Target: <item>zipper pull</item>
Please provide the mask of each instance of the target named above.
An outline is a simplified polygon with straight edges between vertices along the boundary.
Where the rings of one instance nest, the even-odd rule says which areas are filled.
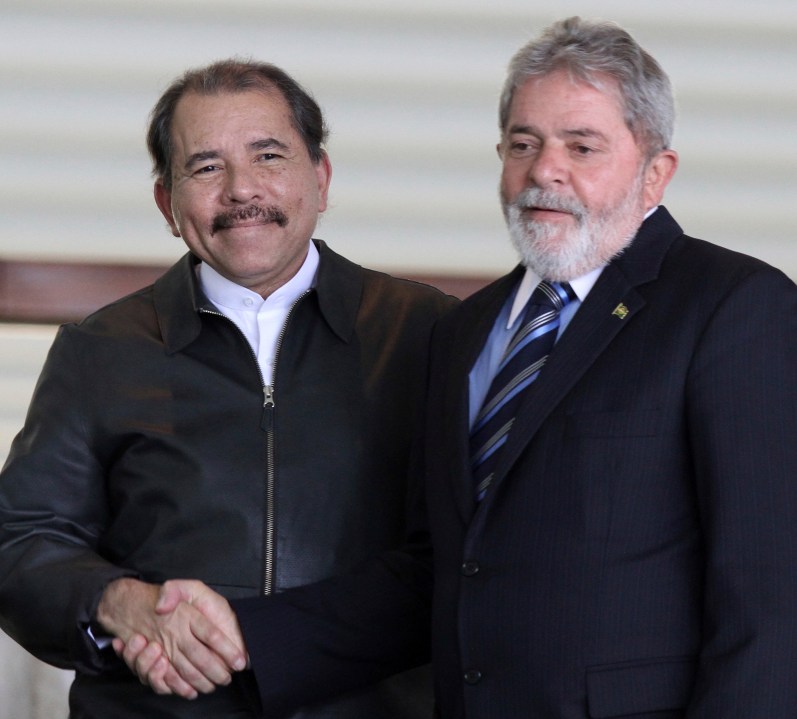
[[[261,427],[264,431],[268,432],[273,429],[273,415],[275,404],[273,387],[269,385],[263,385],[263,391],[264,395],[263,412],[261,420]]]
[[[272,408],[275,406],[274,399],[274,395],[273,388],[269,385],[263,385],[264,401],[264,407],[268,407]]]

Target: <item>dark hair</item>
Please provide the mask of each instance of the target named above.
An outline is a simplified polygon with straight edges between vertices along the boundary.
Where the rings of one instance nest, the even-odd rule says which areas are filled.
[[[317,163],[325,156],[323,146],[328,134],[321,109],[309,93],[283,70],[273,64],[233,59],[227,59],[199,68],[189,70],[173,82],[163,94],[151,112],[147,138],[147,144],[153,165],[153,175],[161,180],[167,189],[171,189],[171,173],[172,151],[171,125],[177,104],[185,94],[213,95],[226,92],[235,93],[250,91],[270,92],[275,89],[281,93],[290,108],[292,124],[302,138],[313,162]]]
[[[511,60],[499,107],[499,123],[502,134],[506,129],[510,108],[515,91],[527,79],[546,75],[561,69],[600,90],[606,90],[605,83],[601,84],[601,75],[609,76],[617,82],[627,125],[639,144],[651,159],[659,151],[669,148],[672,138],[675,112],[673,96],[669,78],[654,58],[637,44],[630,34],[614,23],[585,21],[578,17],[572,17],[554,24],[519,50]]]

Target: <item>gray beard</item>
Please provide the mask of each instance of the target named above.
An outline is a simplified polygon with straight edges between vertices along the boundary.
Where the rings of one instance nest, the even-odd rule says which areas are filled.
[[[633,221],[637,214],[642,180],[641,176],[625,197],[617,206],[592,217],[579,200],[536,188],[530,188],[522,192],[510,203],[503,205],[511,241],[520,256],[521,263],[531,269],[541,278],[551,281],[570,281],[604,265],[620,254],[632,242],[641,221]],[[532,206],[539,206],[571,213],[576,221],[576,227],[567,231],[565,237],[555,241],[562,229],[544,222],[523,220],[522,210]]]

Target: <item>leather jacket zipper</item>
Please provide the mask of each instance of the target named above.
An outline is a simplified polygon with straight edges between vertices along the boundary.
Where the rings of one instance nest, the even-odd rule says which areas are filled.
[[[290,307],[276,341],[272,373],[272,385],[263,385],[264,397],[264,426],[267,432],[267,479],[266,494],[267,498],[266,523],[266,529],[264,539],[264,566],[263,589],[264,595],[270,595],[273,591],[273,585],[275,546],[275,477],[276,471],[274,453],[274,430],[275,392],[278,363],[284,339],[294,310],[301,300],[312,291],[307,290],[294,300]]]
[[[255,352],[237,325],[224,314],[213,310],[201,308],[200,312],[221,317],[232,324],[241,335],[252,356],[260,378],[263,394],[263,412],[261,425],[266,433],[267,464],[266,469],[265,527],[263,541],[263,568],[262,587],[264,595],[270,595],[273,591],[275,544],[275,485],[276,475],[274,453],[274,423],[276,371],[280,352],[291,316],[296,306],[312,290],[307,290],[294,301],[289,310],[278,336],[275,348],[271,385],[266,384]]]
[[[263,543],[264,558],[263,563],[263,582],[264,594],[270,594],[272,590],[273,560],[274,506],[273,427],[273,387],[266,384],[255,352],[244,334],[235,322],[221,312],[204,308],[199,308],[200,313],[219,317],[230,323],[241,336],[252,358],[258,374],[264,397],[261,427],[267,434],[266,442],[267,450],[265,516],[265,527]]]

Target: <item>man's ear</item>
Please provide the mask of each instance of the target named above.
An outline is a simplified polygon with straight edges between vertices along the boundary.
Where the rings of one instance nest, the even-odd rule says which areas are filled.
[[[156,204],[170,227],[172,234],[176,237],[180,237],[181,235],[174,217],[171,203],[172,195],[171,190],[167,189],[160,178],[154,183],[154,197]]]
[[[318,212],[321,213],[327,209],[328,201],[328,192],[331,181],[332,173],[332,169],[331,162],[326,151],[322,151],[321,157],[315,165],[319,201]]]
[[[644,176],[643,194],[646,210],[660,204],[666,188],[678,168],[678,154],[673,150],[668,149],[660,152],[648,163]]]

